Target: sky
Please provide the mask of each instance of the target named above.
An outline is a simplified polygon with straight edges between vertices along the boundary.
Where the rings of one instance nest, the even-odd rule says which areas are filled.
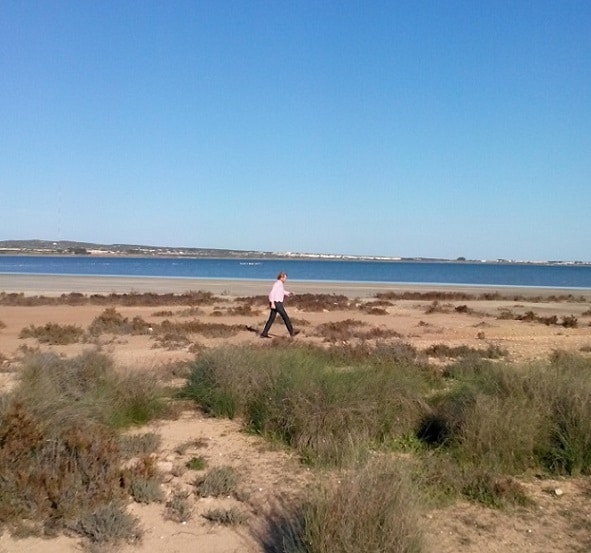
[[[533,260],[591,260],[591,3],[586,0],[423,0],[159,0],[0,0],[0,239],[72,240],[97,243],[382,256]]]

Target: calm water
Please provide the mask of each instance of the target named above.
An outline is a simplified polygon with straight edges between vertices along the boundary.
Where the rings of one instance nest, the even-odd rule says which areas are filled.
[[[224,259],[92,257],[86,256],[0,256],[0,274],[36,274],[192,278],[273,280],[279,271],[287,271],[291,280],[316,281],[399,283],[481,285],[568,288],[591,288],[591,265],[577,266],[436,262],[327,261],[323,260],[278,260]]]

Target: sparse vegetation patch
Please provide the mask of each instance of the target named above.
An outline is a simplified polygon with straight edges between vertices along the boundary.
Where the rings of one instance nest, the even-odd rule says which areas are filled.
[[[52,345],[65,345],[80,342],[84,335],[84,330],[78,326],[72,325],[60,325],[56,323],[49,322],[42,326],[31,325],[21,330],[19,337],[20,339],[32,338],[36,339],[41,343]]]

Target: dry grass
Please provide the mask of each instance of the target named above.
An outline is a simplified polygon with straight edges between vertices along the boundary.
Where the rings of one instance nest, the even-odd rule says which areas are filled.
[[[175,522],[182,523],[187,522],[192,518],[193,510],[189,499],[190,495],[188,491],[184,490],[174,490],[169,500],[166,502],[164,515],[167,520],[171,520]]]
[[[56,323],[49,322],[42,326],[31,325],[21,330],[19,334],[19,338],[24,339],[29,338],[33,338],[44,344],[55,345],[66,345],[80,342],[83,338],[85,333],[83,329],[74,325],[60,325]]]
[[[152,326],[140,317],[134,317],[131,321],[127,318],[122,316],[115,308],[109,307],[93,320],[88,329],[89,334],[93,336],[98,336],[104,333],[115,334],[129,334],[138,335],[149,334],[152,330]]]
[[[201,497],[210,497],[231,496],[237,494],[237,487],[239,480],[239,476],[233,468],[228,466],[216,467],[207,472],[204,476],[198,478],[195,482],[196,493]]]
[[[365,322],[353,319],[348,319],[339,321],[333,321],[316,326],[315,333],[323,338],[325,342],[331,343],[342,342],[348,342],[352,340],[381,340],[389,338],[401,338],[400,334],[393,330],[369,325]]]
[[[419,494],[406,471],[398,463],[377,458],[360,470],[344,475],[337,485],[325,485],[301,505],[282,506],[273,512],[268,519],[268,528],[264,541],[265,551],[276,553],[343,553],[363,551],[374,551],[384,553],[421,553],[426,550],[420,525],[421,511]]]

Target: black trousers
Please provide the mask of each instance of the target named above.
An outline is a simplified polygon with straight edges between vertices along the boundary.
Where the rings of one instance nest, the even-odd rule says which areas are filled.
[[[282,302],[275,301],[275,309],[270,309],[269,317],[262,333],[262,335],[267,335],[278,313],[281,317],[290,335],[294,333],[292,324],[285,310]]]

